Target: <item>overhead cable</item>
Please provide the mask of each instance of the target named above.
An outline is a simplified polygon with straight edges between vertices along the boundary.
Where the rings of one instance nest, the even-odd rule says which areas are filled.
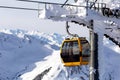
[[[16,7],[3,6],[0,6],[0,8],[4,8],[17,9],[28,10],[39,11],[37,10],[41,10],[43,9],[38,9],[28,8]]]

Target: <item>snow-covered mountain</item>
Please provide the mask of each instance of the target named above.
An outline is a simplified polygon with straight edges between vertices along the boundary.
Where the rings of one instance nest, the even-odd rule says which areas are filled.
[[[62,41],[65,37],[66,36],[61,35],[56,33],[52,34],[41,33],[37,31],[32,31],[14,30],[1,30],[0,33],[0,80],[89,80],[89,65],[85,66],[69,67],[65,67],[62,65],[59,53],[59,48]],[[103,72],[102,75],[104,80],[119,80],[120,72],[120,66],[119,62],[120,58],[120,48],[106,38],[104,36],[103,41],[103,45],[101,49],[103,53],[100,53],[104,56],[100,57],[99,58],[103,59],[103,63],[100,63],[104,65],[102,68],[104,68],[105,71],[101,71]]]
[[[29,71],[33,70],[36,66],[35,63],[40,61],[44,61],[45,60],[44,58],[49,55],[52,55],[53,52],[59,49],[61,42],[63,39],[62,35],[56,34],[58,33],[51,34],[39,33],[38,31],[34,31],[30,32],[19,30],[1,30],[0,33],[0,80],[12,80],[21,75],[21,73],[27,70]]]

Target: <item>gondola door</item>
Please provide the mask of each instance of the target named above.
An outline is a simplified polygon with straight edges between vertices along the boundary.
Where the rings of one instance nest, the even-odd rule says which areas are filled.
[[[85,39],[81,39],[81,43],[82,47],[81,45],[82,51],[82,62],[81,60],[82,64],[83,65],[87,65],[89,63],[90,53],[90,46],[89,42]]]

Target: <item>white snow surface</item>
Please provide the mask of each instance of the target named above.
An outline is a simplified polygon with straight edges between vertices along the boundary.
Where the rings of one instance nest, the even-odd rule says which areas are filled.
[[[62,35],[56,33],[52,34],[41,33],[37,31],[31,31],[13,30],[0,30],[0,79],[3,80],[36,80],[38,79],[34,79],[39,75],[41,75],[41,78],[37,80],[85,80],[89,80],[89,65],[85,66],[76,67],[72,68],[74,67],[67,68],[69,67],[64,67],[61,62],[59,48],[62,41],[65,37]],[[103,43],[100,48],[102,50],[99,59],[102,59],[102,62],[99,64],[102,64],[100,71],[103,74],[101,75],[103,79],[100,80],[120,80],[119,75],[120,77],[120,63],[119,65],[120,57],[120,48],[106,38],[105,37],[100,39],[103,41],[98,43]],[[42,73],[45,71],[46,71],[46,73]]]
[[[52,34],[38,33],[40,32],[36,31],[28,32],[20,30],[0,30],[0,80],[13,80],[15,79],[26,71],[28,71],[28,72],[36,68],[37,64],[37,62],[41,61],[45,61],[47,56],[52,55],[53,52],[59,50],[59,47],[64,37],[60,37],[62,36],[56,33]]]

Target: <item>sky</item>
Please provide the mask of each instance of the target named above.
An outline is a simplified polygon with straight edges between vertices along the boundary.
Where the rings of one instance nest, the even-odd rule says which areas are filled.
[[[0,29],[15,29],[30,30],[36,30],[41,32],[50,33],[55,33],[66,34],[65,26],[65,22],[60,22],[60,21],[58,22],[50,20],[46,20],[40,19],[38,17],[38,11],[30,11],[22,10],[10,9],[0,8]],[[23,2],[15,0],[0,0],[0,6],[8,6],[21,7],[34,8],[38,8],[38,4],[32,3]],[[72,25],[74,26],[78,26],[76,29],[78,34],[85,33],[83,32],[87,29],[80,27],[77,25]],[[57,2],[63,3],[66,1],[64,0],[55,0],[57,1],[51,0],[40,0],[38,1],[42,1],[46,2],[44,1],[54,2],[59,3]],[[69,4],[70,3],[73,1],[69,0]],[[87,33],[84,34],[88,35],[88,31]],[[71,31],[74,32],[76,33],[76,31]]]

